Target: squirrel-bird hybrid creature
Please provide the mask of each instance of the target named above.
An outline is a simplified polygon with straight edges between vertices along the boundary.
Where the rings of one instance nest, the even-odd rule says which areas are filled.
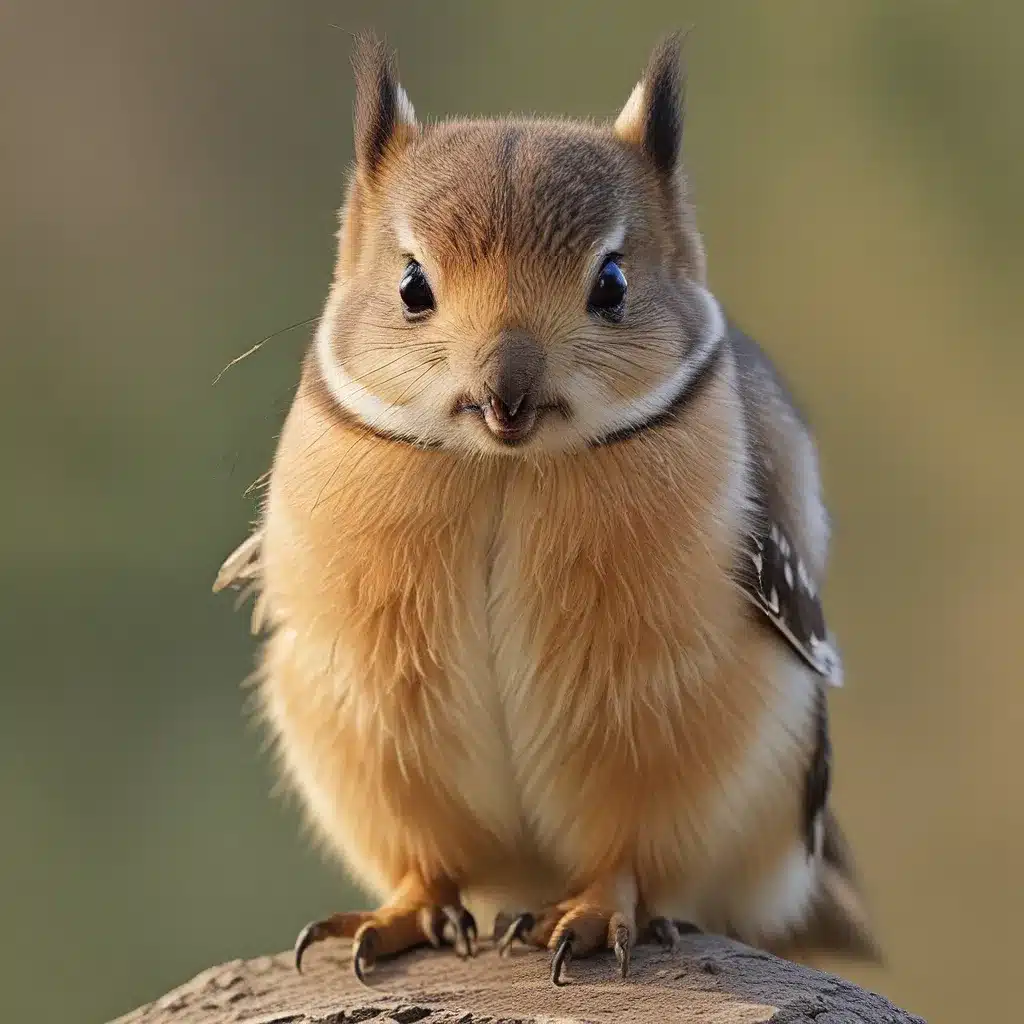
[[[820,595],[830,538],[813,438],[764,351],[729,321],[707,285],[704,253],[680,162],[683,112],[678,35],[661,44],[613,125],[550,119],[452,120],[421,126],[382,43],[363,38],[356,49],[355,164],[343,209],[334,280],[275,454],[259,524],[223,567],[216,587],[246,585],[258,591],[253,623],[265,633],[258,692],[285,771],[319,833],[381,903],[375,911],[337,913],[302,930],[295,957],[325,937],[352,938],[355,973],[424,942],[475,952],[478,921],[491,914],[501,949],[518,940],[552,950],[552,980],[562,984],[568,958],[612,948],[625,977],[633,944],[647,936],[674,945],[683,927],[719,932],[796,959],[826,952],[877,960],[878,949],[829,798],[831,759],[825,687],[840,682],[840,659],[824,620]]]

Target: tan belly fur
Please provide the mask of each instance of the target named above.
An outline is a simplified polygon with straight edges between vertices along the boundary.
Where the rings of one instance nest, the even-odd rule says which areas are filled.
[[[702,449],[728,435],[729,404],[692,427],[669,430],[661,449],[624,445],[535,462],[524,459],[465,460],[344,432],[317,404],[299,399],[285,429],[268,499],[264,556],[265,590],[273,628],[265,659],[264,700],[286,769],[305,796],[314,822],[364,885],[386,894],[410,868],[450,879],[511,907],[561,897],[622,868],[635,875],[642,902],[655,913],[691,914],[712,927],[778,888],[799,831],[799,775],[814,683],[767,631],[750,628],[747,607],[727,576],[736,524],[714,521],[722,489],[737,486],[742,461],[700,458]]]

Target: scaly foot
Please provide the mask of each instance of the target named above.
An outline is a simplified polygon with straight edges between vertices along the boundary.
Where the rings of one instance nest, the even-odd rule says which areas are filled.
[[[628,975],[631,959],[631,951],[636,942],[635,898],[621,898],[627,894],[617,891],[620,887],[604,885],[591,887],[578,898],[562,902],[541,915],[539,919],[529,912],[511,918],[501,914],[496,920],[494,933],[499,953],[506,956],[515,941],[552,950],[551,980],[557,987],[565,984],[564,971],[572,957],[584,957],[603,949],[614,950],[622,979]]]
[[[349,938],[353,940],[352,959],[354,973],[360,981],[365,983],[365,975],[371,971],[378,958],[391,957],[429,943],[436,948],[446,943],[452,945],[459,957],[476,956],[477,928],[472,915],[459,903],[457,894],[453,891],[444,894],[450,897],[450,902],[411,901],[403,897],[373,912],[338,913],[322,920],[311,922],[300,933],[295,944],[295,966],[300,972],[304,953],[312,945],[328,938]]]

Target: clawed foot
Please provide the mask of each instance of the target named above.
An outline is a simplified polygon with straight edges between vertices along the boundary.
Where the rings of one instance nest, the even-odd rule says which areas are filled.
[[[301,972],[304,953],[312,945],[329,938],[352,938],[352,964],[355,975],[362,983],[379,958],[395,956],[425,944],[438,948],[447,944],[462,958],[476,956],[478,935],[474,916],[459,904],[413,906],[388,906],[374,912],[339,913],[307,925],[297,937],[294,953],[296,969]],[[502,914],[495,920],[494,935],[498,955],[508,956],[515,942],[551,950],[551,982],[558,987],[567,983],[566,970],[573,957],[585,957],[605,948],[615,952],[619,975],[624,979],[629,975],[632,948],[637,943],[637,929],[632,912],[607,908],[587,898],[557,904],[539,918],[527,912],[513,916]],[[644,933],[673,951],[678,945],[681,934],[701,930],[692,924],[657,916],[649,921]]]
[[[588,902],[568,901],[553,908],[538,918],[527,912],[516,915],[499,914],[495,921],[494,935],[497,952],[504,957],[509,955],[515,942],[552,951],[551,980],[557,987],[566,984],[566,969],[574,956],[584,957],[602,949],[610,949],[615,953],[620,977],[627,978],[631,964],[631,951],[637,940],[637,930],[632,918],[624,912],[601,909]],[[643,937],[654,941],[673,951],[677,950],[682,935],[701,932],[700,928],[690,922],[655,916],[648,921]]]
[[[548,948],[552,950],[551,982],[559,987],[566,983],[565,970],[572,958],[588,956],[602,949],[611,949],[615,953],[620,978],[626,979],[631,963],[631,950],[636,941],[636,929],[633,920],[624,913],[587,905],[578,905],[564,912],[548,940]]]
[[[296,969],[301,972],[304,953],[310,946],[327,938],[349,938],[353,939],[352,960],[354,974],[365,984],[365,975],[372,970],[378,958],[391,957],[428,943],[436,948],[448,943],[463,958],[476,955],[477,927],[472,915],[463,906],[430,906],[385,908],[374,912],[339,913],[320,921],[311,922],[299,933],[294,950]]]
[[[508,955],[514,942],[518,940],[527,945],[550,949],[552,953],[551,968],[551,982],[560,987],[566,983],[565,970],[573,957],[584,957],[603,949],[614,950],[621,978],[625,978],[629,972],[632,948],[636,941],[636,928],[631,914],[601,907],[589,902],[569,901],[553,908],[538,920],[532,914],[524,913],[510,920],[501,914],[495,922],[495,938],[500,955]]]
[[[531,941],[531,935],[536,926],[536,920],[533,914],[526,912],[511,918],[504,914],[499,914],[496,919],[493,933],[498,953],[502,958],[510,955],[513,944],[517,940],[526,944],[536,944]]]
[[[652,939],[672,951],[677,950],[683,934],[689,934],[700,933],[701,929],[692,923],[679,920],[674,920],[664,917],[655,917],[650,919],[648,926]]]

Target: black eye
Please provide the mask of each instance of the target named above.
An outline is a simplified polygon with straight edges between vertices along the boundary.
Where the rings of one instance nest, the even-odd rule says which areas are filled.
[[[435,309],[435,299],[422,267],[419,263],[410,259],[399,285],[399,293],[407,314],[412,315],[418,315]]]
[[[615,320],[621,319],[627,290],[627,281],[617,262],[617,255],[607,257],[599,271],[588,299],[588,309],[608,319]]]

